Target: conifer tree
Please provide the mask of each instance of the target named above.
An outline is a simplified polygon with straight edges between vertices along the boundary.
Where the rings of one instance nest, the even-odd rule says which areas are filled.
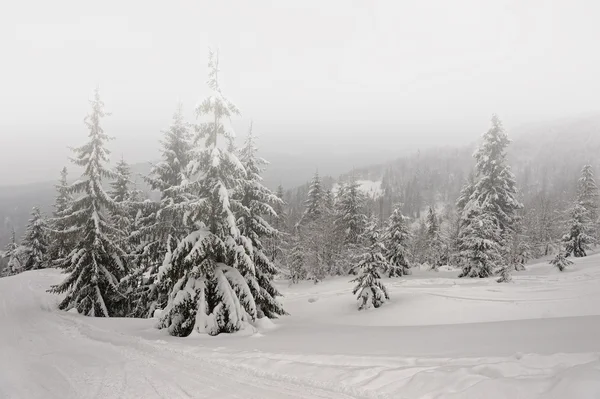
[[[296,240],[289,254],[288,265],[289,263],[289,270],[290,282],[293,284],[299,283],[298,282],[307,278],[307,273],[305,265],[305,252],[301,244],[301,240]]]
[[[456,207],[459,214],[463,213],[473,194],[475,190],[476,181],[474,173],[470,173],[467,180],[462,188],[456,203]]]
[[[112,190],[109,194],[114,202],[119,205],[114,212],[111,213],[111,222],[122,234],[118,237],[113,237],[122,243],[123,248],[129,253],[128,246],[128,239],[138,210],[134,207],[134,203],[137,198],[134,192],[130,190],[131,180],[131,173],[129,164],[122,158],[116,165],[114,172],[116,178],[110,185]]]
[[[517,189],[514,176],[506,162],[506,149],[510,141],[498,117],[493,114],[492,121],[492,126],[484,136],[483,144],[475,153],[478,180],[469,200],[478,202],[483,211],[488,212],[495,218],[502,233],[511,232],[518,217],[517,211],[523,207],[517,197]]]
[[[385,256],[390,268],[389,277],[407,275],[411,274],[409,259],[410,255],[409,243],[411,235],[408,225],[408,221],[406,217],[402,215],[399,207],[397,207],[388,220],[386,228],[383,237],[383,242],[386,249]]]
[[[354,245],[358,244],[361,237],[364,233],[367,221],[367,217],[364,210],[365,204],[365,199],[364,194],[360,191],[360,187],[357,181],[353,178],[347,184],[341,185],[338,195],[338,200],[336,203],[336,214],[335,225],[338,233],[341,237],[345,245]]]
[[[72,243],[64,236],[58,236],[53,232],[65,230],[67,227],[61,218],[65,216],[71,207],[73,199],[69,192],[68,177],[68,172],[65,166],[61,171],[61,176],[58,185],[55,186],[57,193],[54,206],[54,210],[50,222],[50,227],[49,234],[50,244],[48,252],[51,266],[55,260],[63,258],[66,254],[70,252]]]
[[[462,276],[477,277],[486,277],[495,271],[494,267],[501,261],[495,257],[496,252],[501,255],[506,252],[503,248],[507,248],[508,237],[514,232],[515,223],[518,219],[517,211],[524,206],[518,200],[515,178],[506,162],[506,149],[510,141],[498,117],[493,114],[492,121],[492,127],[483,135],[483,143],[475,153],[477,176],[477,181],[474,186],[468,202],[464,207],[461,224],[462,230],[460,236],[462,252],[471,254],[466,258],[471,260],[464,265]],[[472,255],[482,252],[482,237],[493,242],[485,244],[485,252],[494,252],[493,256],[487,261]],[[480,237],[469,237],[469,233],[476,233]],[[468,193],[469,188],[465,188],[462,198]],[[458,201],[459,209],[463,201]],[[476,245],[471,249],[468,245]],[[496,235],[496,228],[499,229]]]
[[[469,222],[461,231],[461,255],[464,259],[464,263],[462,272],[459,277],[479,277],[483,278],[492,276],[502,261],[501,253],[502,249],[499,243],[501,240],[501,230],[492,214],[480,208],[477,203],[471,203],[469,207],[465,209]]]
[[[441,266],[443,262],[443,242],[441,236],[440,224],[435,209],[431,206],[429,206],[428,213],[426,219],[426,236],[427,260],[432,269],[437,270],[439,266]]]
[[[565,253],[567,257],[572,255],[576,257],[585,257],[591,245],[594,241],[592,237],[588,234],[590,224],[588,214],[588,212],[582,204],[576,203],[569,211],[570,221],[569,232],[563,236],[562,241],[565,246]]]
[[[169,128],[163,131],[163,137],[160,141],[162,160],[152,167],[150,174],[144,178],[152,190],[160,192],[161,197],[158,203],[147,200],[137,206],[138,212],[130,237],[133,245],[132,263],[135,269],[129,280],[124,282],[131,298],[133,308],[130,314],[136,317],[152,317],[156,309],[163,309],[167,303],[167,287],[158,281],[158,272],[166,256],[189,231],[184,222],[184,209],[178,207],[189,199],[188,194],[178,189],[187,178],[186,169],[191,159],[192,153],[190,125],[184,120],[182,103],[178,105]]]
[[[600,196],[598,187],[595,181],[593,169],[591,165],[585,165],[581,172],[581,176],[578,182],[578,201],[580,205],[584,207],[587,212],[587,217],[589,221],[589,232],[592,237],[597,238],[600,231],[598,231],[599,217],[598,209],[600,205]]]
[[[571,265],[574,263],[572,261],[565,257],[564,253],[563,252],[559,252],[556,256],[555,258],[550,261],[550,264],[558,268],[561,272],[565,270],[567,266]]]
[[[112,179],[116,175],[106,168],[109,152],[105,147],[106,143],[110,138],[101,127],[101,119],[107,115],[104,110],[104,103],[100,100],[99,90],[95,89],[94,99],[90,101],[93,111],[84,119],[89,131],[87,143],[73,150],[75,154],[73,162],[83,168],[83,174],[78,181],[69,186],[67,193],[79,195],[64,216],[54,219],[65,228],[55,232],[57,239],[65,239],[73,244],[70,252],[56,262],[57,266],[69,274],[63,282],[50,288],[53,293],[68,293],[58,307],[64,310],[76,308],[80,314],[99,317],[119,316],[123,297],[118,288],[119,281],[127,272],[124,262],[125,252],[113,238],[122,234],[119,230],[113,227],[109,222],[110,212],[119,212],[118,206],[103,189],[103,179]]]
[[[4,258],[7,259],[7,267],[3,272],[3,276],[8,276],[14,274],[19,268],[15,268],[16,254],[18,247],[16,240],[16,234],[14,228],[15,227],[11,227],[11,239],[5,248],[4,254]]]
[[[321,180],[317,171],[313,177],[312,181],[311,181],[306,202],[305,203],[305,210],[299,224],[307,223],[315,220],[320,218],[323,212],[324,202],[324,194],[323,190],[321,186]]]
[[[270,220],[269,224],[280,233],[269,237],[266,241],[266,246],[268,255],[271,261],[274,263],[279,260],[283,254],[284,246],[286,246],[286,238],[287,234],[286,229],[287,216],[285,207],[283,186],[279,185],[276,193],[277,201],[271,205],[275,212],[276,216],[270,215]]]
[[[48,266],[48,250],[47,225],[38,208],[34,207],[32,210],[31,215],[22,243],[22,245],[25,249],[26,256],[24,262],[24,270],[35,270],[45,268]]]
[[[219,84],[219,56],[210,50],[208,87],[213,93],[196,107],[196,115],[202,119],[197,126],[193,158],[187,170],[188,176],[175,191],[188,194],[189,199],[174,208],[186,209],[185,217],[194,230],[183,238],[172,252],[168,251],[158,277],[169,287],[169,299],[160,321],[159,328],[166,328],[171,335],[186,336],[195,330],[213,335],[221,333],[238,331],[257,318],[256,304],[252,293],[261,290],[255,278],[255,267],[252,257],[254,248],[250,239],[242,235],[237,227],[234,212],[244,207],[232,194],[241,180],[246,178],[246,174],[239,160],[232,151],[234,135],[228,124],[231,117],[239,114],[238,108],[222,94]]]
[[[240,160],[246,172],[246,176],[239,189],[241,206],[238,215],[237,223],[240,227],[240,233],[251,241],[253,249],[252,255],[254,264],[254,271],[249,280],[251,281],[255,278],[258,284],[258,290],[254,292],[255,284],[249,285],[255,300],[258,318],[266,317],[273,318],[286,314],[277,298],[280,294],[273,284],[273,279],[278,271],[267,254],[265,244],[267,239],[274,238],[281,233],[268,223],[265,217],[277,218],[277,215],[271,204],[281,204],[282,200],[262,184],[261,174],[268,162],[256,155],[257,148],[255,143],[256,139],[251,125],[244,144],[239,153]]]
[[[389,300],[389,296],[386,288],[380,280],[382,273],[388,269],[388,264],[384,256],[385,248],[380,240],[379,233],[375,225],[370,225],[367,233],[369,244],[365,252],[361,255],[355,268],[358,272],[358,276],[350,282],[357,283],[353,290],[353,294],[357,296],[359,310],[367,309],[372,306],[376,308],[380,307],[385,301]]]

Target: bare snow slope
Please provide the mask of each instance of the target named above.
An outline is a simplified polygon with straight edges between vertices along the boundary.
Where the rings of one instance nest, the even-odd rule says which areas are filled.
[[[490,280],[458,280],[455,272],[418,272],[406,279],[388,280],[392,301],[379,309],[357,312],[347,278],[331,280],[318,285],[304,284],[290,287],[280,282],[290,316],[274,322],[275,327],[265,323],[257,334],[210,337],[197,335],[184,339],[173,338],[153,328],[154,320],[94,319],[55,310],[59,297],[45,293],[45,289],[63,277],[54,270],[35,271],[0,280],[0,399],[9,398],[349,398],[600,398],[600,255],[580,260],[568,272],[560,273],[546,264],[532,265],[527,272],[515,274],[515,284],[498,284]]]

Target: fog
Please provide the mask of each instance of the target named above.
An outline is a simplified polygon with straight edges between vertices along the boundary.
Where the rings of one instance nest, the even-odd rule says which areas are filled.
[[[451,8],[448,1],[351,1],[347,0],[259,1],[108,1],[98,2],[66,1],[18,1],[3,5],[0,17],[0,185],[32,182],[58,178],[58,170],[67,163],[68,147],[83,143],[87,132],[83,123],[92,89],[98,84],[111,117],[106,119],[105,130],[117,139],[109,145],[116,157],[122,155],[132,163],[156,159],[160,130],[167,127],[178,100],[183,102],[188,118],[193,121],[193,107],[205,94],[207,47],[220,48],[223,90],[243,112],[234,125],[242,136],[252,118],[264,155],[284,159],[288,154],[316,165],[352,157],[357,166],[433,145],[459,144],[473,141],[487,128],[491,113],[498,113],[508,129],[532,122],[598,111],[600,54],[597,50],[600,30],[597,20],[600,4],[593,1],[454,1]]]

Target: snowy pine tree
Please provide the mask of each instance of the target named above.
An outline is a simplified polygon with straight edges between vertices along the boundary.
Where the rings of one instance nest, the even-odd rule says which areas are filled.
[[[110,183],[111,191],[109,194],[114,202],[119,205],[111,214],[111,222],[113,226],[117,228],[121,235],[112,238],[119,241],[124,249],[129,253],[129,235],[131,232],[137,212],[137,208],[133,205],[137,198],[136,194],[130,188],[132,183],[131,178],[131,173],[129,164],[122,158],[116,165],[114,172],[116,177],[114,181]]]
[[[565,253],[567,257],[572,255],[576,257],[585,257],[591,245],[595,240],[588,234],[590,223],[587,210],[583,205],[576,203],[568,212],[570,217],[569,226],[569,232],[563,236],[562,241],[565,247]]]
[[[408,219],[402,214],[398,206],[388,220],[385,232],[384,231],[383,240],[385,248],[385,256],[390,268],[389,273],[389,277],[407,275],[411,274],[409,259],[410,257],[410,250],[409,243],[411,236],[410,230],[408,224]]]
[[[268,162],[256,155],[257,148],[255,143],[256,139],[251,125],[244,144],[239,153],[240,160],[246,172],[246,176],[239,190],[240,200],[242,206],[238,212],[238,218],[237,222],[240,227],[240,233],[251,240],[253,251],[254,270],[249,280],[257,279],[258,285],[258,290],[254,292],[255,284],[249,284],[256,304],[258,318],[266,317],[273,318],[286,314],[277,298],[280,294],[273,284],[273,278],[278,272],[271,259],[266,252],[266,240],[278,236],[279,232],[267,222],[266,217],[278,218],[271,204],[281,204],[282,200],[262,184],[261,174]]]
[[[25,249],[26,256],[24,262],[24,270],[35,270],[48,267],[48,230],[46,222],[42,216],[40,210],[36,207],[32,208],[31,216],[24,237],[22,241],[22,245]]]
[[[559,252],[556,256],[555,258],[550,261],[550,264],[558,268],[561,272],[565,270],[567,266],[571,265],[574,263],[566,257],[565,256],[563,252]]]
[[[380,307],[385,301],[389,300],[389,296],[386,288],[380,280],[383,272],[389,267],[384,255],[386,249],[380,240],[379,233],[375,225],[370,225],[367,233],[369,242],[369,245],[365,251],[359,258],[358,262],[355,268],[358,272],[358,276],[350,282],[357,283],[353,290],[353,294],[357,296],[359,310],[367,309],[372,306],[376,308]]]
[[[16,234],[14,228],[15,227],[11,227],[11,238],[8,244],[6,245],[3,256],[7,261],[7,266],[3,272],[2,277],[11,275],[17,272],[21,267],[15,267],[16,257],[16,252],[18,248],[18,245],[16,241]]]
[[[68,172],[65,166],[61,171],[61,176],[58,185],[55,186],[57,193],[54,205],[54,209],[51,220],[49,221],[50,227],[49,235],[50,245],[48,250],[49,254],[50,264],[52,264],[55,260],[63,258],[66,254],[70,252],[72,243],[63,236],[57,236],[52,232],[57,231],[63,231],[66,227],[61,218],[67,214],[72,204],[73,198],[69,192],[68,177]]]
[[[162,160],[152,167],[150,175],[144,178],[152,190],[160,192],[160,202],[145,201],[137,206],[138,212],[130,238],[133,245],[132,263],[135,270],[125,283],[132,299],[132,315],[136,317],[152,317],[156,309],[163,309],[167,303],[167,288],[158,281],[158,272],[166,256],[189,231],[184,222],[184,209],[178,207],[189,199],[186,193],[177,190],[187,178],[186,168],[191,159],[191,140],[190,125],[184,121],[182,104],[178,105],[169,128],[163,132],[163,137],[160,141]]]
[[[341,185],[338,194],[338,199],[336,203],[336,214],[335,225],[338,233],[341,237],[345,245],[354,245],[358,244],[361,237],[365,230],[367,219],[365,212],[365,198],[356,179],[353,178],[346,184]]]
[[[588,229],[591,236],[597,239],[600,232],[598,229],[600,223],[598,210],[600,205],[600,196],[598,187],[595,181],[593,169],[591,165],[585,165],[581,172],[581,176],[578,183],[578,201],[580,205],[584,207],[587,212],[587,217],[589,221]]]
[[[496,221],[493,215],[480,208],[477,203],[472,203],[465,210],[469,219],[469,223],[461,230],[461,256],[464,260],[463,269],[459,277],[491,277],[502,262],[502,258],[501,254],[502,248],[499,243],[501,240],[501,230]]]
[[[523,207],[517,197],[517,189],[515,179],[510,168],[506,163],[506,149],[510,141],[498,117],[493,114],[492,121],[492,126],[484,136],[482,145],[475,153],[478,180],[469,201],[476,201],[484,212],[488,212],[496,219],[502,234],[513,231],[514,223],[518,218],[517,211]]]
[[[321,180],[317,171],[314,176],[310,184],[307,199],[305,203],[305,210],[299,224],[305,224],[320,218],[323,212],[324,202],[325,199],[323,190],[321,186]]]
[[[252,293],[261,290],[255,278],[252,241],[240,233],[235,220],[234,211],[242,209],[243,205],[232,194],[241,180],[247,178],[244,168],[232,150],[234,134],[229,125],[231,116],[240,114],[238,108],[223,96],[219,83],[219,56],[210,50],[208,87],[213,93],[197,106],[196,113],[203,121],[197,125],[196,147],[187,172],[190,179],[185,179],[175,191],[188,194],[189,200],[174,207],[186,209],[185,217],[194,230],[183,238],[172,252],[168,251],[158,276],[169,288],[169,300],[160,321],[159,328],[166,328],[171,335],[186,336],[195,330],[213,335],[221,333],[238,331],[257,318],[256,304]]]
[[[433,270],[437,270],[443,263],[444,253],[444,245],[441,236],[441,229],[437,214],[434,208],[430,205],[426,218],[426,235],[427,241],[426,245],[427,251],[427,261]]]
[[[305,251],[302,247],[301,241],[297,239],[292,247],[288,257],[289,270],[289,274],[290,282],[293,284],[299,283],[298,282],[307,278],[307,271],[305,265]]]
[[[284,247],[286,247],[287,229],[287,216],[285,207],[283,186],[279,185],[276,194],[277,200],[272,206],[276,215],[269,215],[269,223],[273,228],[279,232],[279,234],[269,237],[266,241],[266,250],[270,260],[274,263],[280,261],[284,253]]]
[[[514,176],[506,162],[506,149],[510,141],[498,117],[495,114],[492,118],[492,127],[483,135],[483,143],[474,155],[476,160],[477,180],[462,213],[460,240],[461,252],[471,254],[465,259],[470,259],[463,267],[462,276],[477,277],[486,277],[493,273],[500,262],[495,253],[502,255],[509,252],[507,243],[510,235],[514,232],[514,226],[518,218],[517,211],[523,207],[517,198],[517,190]],[[487,253],[493,254],[487,261],[474,255],[483,251]],[[470,189],[468,185],[463,191],[461,199],[465,197]],[[463,207],[463,201],[459,200],[458,207]],[[473,233],[480,235],[475,237],[469,237]],[[492,241],[488,242],[480,241],[483,239]]]
[[[65,228],[55,232],[57,239],[65,239],[73,243],[71,251],[55,263],[69,275],[63,282],[51,288],[52,293],[68,293],[59,306],[63,310],[76,308],[80,314],[99,317],[120,316],[121,304],[124,299],[117,287],[120,279],[126,274],[126,268],[124,263],[125,251],[111,238],[123,234],[111,225],[109,219],[110,212],[119,212],[118,206],[103,189],[103,179],[116,177],[106,167],[109,151],[104,147],[109,138],[100,125],[101,119],[107,115],[104,110],[104,104],[100,98],[97,88],[91,101],[92,111],[85,119],[89,132],[89,142],[73,150],[75,154],[74,163],[83,168],[83,174],[78,181],[69,186],[67,193],[79,195],[65,214],[54,220]]]
[[[475,190],[476,181],[475,174],[471,172],[460,193],[458,198],[456,202],[456,207],[459,214],[463,213],[473,194]]]

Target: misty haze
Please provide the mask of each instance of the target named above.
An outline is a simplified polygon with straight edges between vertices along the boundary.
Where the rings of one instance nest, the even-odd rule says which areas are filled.
[[[0,250],[0,399],[57,398],[600,398],[600,194],[595,175],[600,172],[600,54],[598,50],[600,4],[592,1],[348,1],[110,1],[100,2],[27,0],[4,5],[0,14]]]

